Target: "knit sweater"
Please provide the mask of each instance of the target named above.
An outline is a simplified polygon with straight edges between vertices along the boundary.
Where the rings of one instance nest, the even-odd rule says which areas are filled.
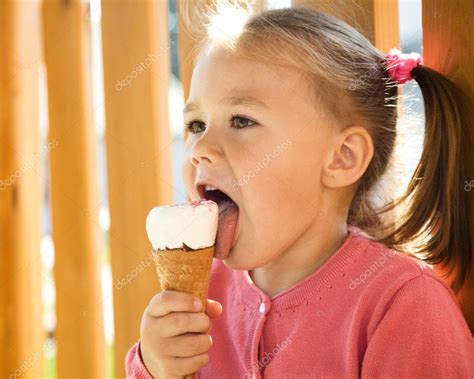
[[[198,371],[197,378],[355,378],[359,377],[434,378],[474,378],[474,341],[453,292],[436,274],[431,267],[413,257],[387,248],[373,241],[354,227],[350,227],[345,242],[318,270],[289,288],[271,298],[255,285],[246,270],[230,270],[220,260],[214,259],[208,298],[219,301],[224,307],[221,317],[212,320],[211,334],[213,342],[209,355],[209,363]],[[153,378],[142,362],[139,340],[128,352],[126,362],[127,378]]]

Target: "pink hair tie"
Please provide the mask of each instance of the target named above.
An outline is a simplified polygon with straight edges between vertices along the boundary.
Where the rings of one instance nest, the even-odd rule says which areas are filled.
[[[415,67],[421,64],[421,58],[420,54],[413,52],[409,54],[403,54],[400,50],[396,49],[391,49],[389,53],[386,55],[387,63],[387,69],[390,76],[392,80],[398,84],[403,84],[407,81],[413,79],[411,72]]]

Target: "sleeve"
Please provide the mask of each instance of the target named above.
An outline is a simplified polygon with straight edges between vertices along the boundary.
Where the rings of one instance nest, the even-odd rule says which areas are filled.
[[[148,371],[144,364],[141,356],[140,347],[140,341],[138,341],[128,352],[125,359],[126,377],[128,379],[153,379],[153,377]]]
[[[407,282],[398,290],[387,305],[384,315],[368,341],[367,348],[363,357],[361,371],[361,378],[385,378],[389,377],[400,378],[474,378],[474,341],[457,301],[451,290],[435,278],[426,274],[421,274]]]

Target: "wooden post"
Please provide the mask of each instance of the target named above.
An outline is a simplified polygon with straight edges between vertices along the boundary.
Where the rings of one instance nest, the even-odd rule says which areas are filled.
[[[291,5],[296,6],[310,7],[337,17],[344,21],[355,28],[367,38],[378,48],[384,52],[388,52],[389,48],[395,48],[399,46],[398,7],[398,0],[293,0]]]
[[[88,28],[87,5],[79,0],[64,1],[48,0],[43,3],[44,41],[48,83],[49,119],[49,141],[57,145],[50,153],[53,234],[55,249],[55,269],[57,326],[56,337],[58,342],[57,361],[58,377],[80,377],[84,378],[105,377],[105,354],[99,269],[99,230],[94,218],[98,201],[97,187],[95,131],[92,124]]]
[[[40,149],[38,110],[38,71],[40,59],[39,22],[39,3],[33,0],[25,2],[5,1],[0,2],[0,253],[0,377],[22,376],[22,378],[44,377],[45,373],[44,368],[45,352],[48,347],[45,343],[45,334],[42,321],[40,239],[40,214],[41,176],[39,175],[41,159],[45,154],[45,145]]]
[[[400,44],[399,17],[398,8],[398,0],[373,0],[374,18],[373,20],[374,24],[374,45],[384,53],[388,53],[391,48],[398,48]]]
[[[471,182],[474,178],[474,154],[472,148],[474,144],[474,78],[472,74],[472,67],[474,63],[474,42],[472,38],[474,34],[474,24],[471,19],[474,12],[474,3],[469,1],[459,2],[453,2],[438,0],[432,0],[428,2],[422,2],[423,38],[423,58],[424,64],[444,74],[452,80],[465,92],[469,100],[469,104],[462,104],[467,117],[469,134],[466,136],[471,144],[470,154],[466,163],[467,169],[467,181]],[[471,330],[474,334],[474,260],[471,271],[466,283],[458,295],[464,315]],[[474,247],[474,189],[469,191],[471,205],[470,210],[472,247]],[[465,191],[465,182],[460,190]]]
[[[170,70],[170,46],[175,41],[170,41],[167,20],[167,1],[140,1],[126,0],[120,1],[102,0],[102,24],[106,121],[106,133],[108,173],[108,186],[111,224],[110,229],[110,240],[114,289],[115,343],[115,364],[117,377],[125,377],[124,362],[126,353],[139,338],[140,322],[144,310],[154,294],[160,290],[155,268],[150,256],[151,246],[146,235],[145,226],[146,215],[153,206],[173,202],[171,154],[172,143],[168,122],[168,94]]]

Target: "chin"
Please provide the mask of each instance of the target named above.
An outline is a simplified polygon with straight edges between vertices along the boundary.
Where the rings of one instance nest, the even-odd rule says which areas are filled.
[[[224,265],[229,268],[235,270],[252,270],[261,267],[261,264],[258,263],[258,258],[244,249],[239,249],[236,244],[231,250],[227,258],[223,260]]]

